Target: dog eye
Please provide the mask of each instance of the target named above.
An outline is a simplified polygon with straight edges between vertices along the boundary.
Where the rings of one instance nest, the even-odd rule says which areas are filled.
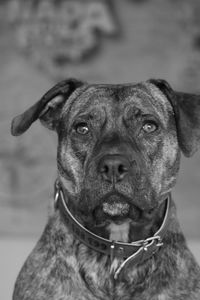
[[[89,128],[87,124],[88,123],[81,122],[83,123],[80,123],[76,124],[75,129],[78,134],[85,135],[89,132]]]
[[[144,123],[142,127],[143,131],[145,131],[147,133],[151,133],[157,130],[158,126],[154,121],[148,121]]]

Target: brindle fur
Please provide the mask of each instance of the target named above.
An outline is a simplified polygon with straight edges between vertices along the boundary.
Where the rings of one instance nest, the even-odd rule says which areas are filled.
[[[74,80],[67,80],[55,87],[33,107],[13,121],[12,132],[15,136],[22,133],[38,118],[49,128],[58,131],[58,177],[63,186],[65,196],[68,200],[70,209],[75,217],[87,228],[105,238],[118,237],[121,241],[128,242],[149,237],[158,229],[163,218],[164,210],[163,200],[175,184],[180,162],[180,151],[189,157],[196,151],[200,138],[200,97],[176,92],[163,80],[151,80],[138,84],[116,85],[90,85]],[[165,245],[150,258],[134,267],[128,266],[122,276],[115,280],[110,274],[110,257],[97,252],[89,248],[76,239],[71,231],[67,226],[58,210],[53,211],[39,241],[22,268],[15,285],[13,300],[82,300],[86,299],[161,300],[200,300],[200,269],[187,246],[177,219],[175,206],[173,202],[168,229],[163,241]],[[115,190],[131,200],[137,209],[132,209],[129,219],[125,219],[118,232],[115,222],[108,221],[98,208],[105,196],[113,189],[113,184],[104,179],[99,169],[99,164],[106,154],[111,156],[116,154],[133,162],[127,175],[122,180],[115,182]],[[148,134],[142,130],[142,124],[148,118],[156,120],[159,126],[155,132]],[[91,133],[87,135],[77,135],[74,122],[85,122],[89,123]]]

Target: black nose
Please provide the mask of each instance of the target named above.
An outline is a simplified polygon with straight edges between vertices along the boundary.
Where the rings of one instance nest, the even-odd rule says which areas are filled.
[[[109,181],[107,182],[115,183],[121,181],[122,181],[129,171],[130,167],[130,164],[127,158],[121,155],[106,155],[100,160],[99,167],[99,171],[101,174],[104,180]]]

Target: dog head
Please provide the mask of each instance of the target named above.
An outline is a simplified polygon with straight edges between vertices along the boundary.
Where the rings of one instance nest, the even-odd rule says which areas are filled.
[[[124,241],[128,241],[132,234],[131,240],[140,238],[149,233],[154,223],[155,217],[158,218],[160,208],[162,203],[175,184],[179,167],[181,150],[186,156],[191,156],[198,148],[200,141],[200,96],[176,92],[163,80],[151,80],[136,84],[113,85],[95,84],[91,85],[73,79],[69,79],[59,83],[43,96],[42,99],[24,113],[13,120],[12,127],[12,135],[19,135],[26,131],[35,120],[40,119],[42,123],[50,129],[56,130],[58,135],[58,150],[57,157],[59,178],[65,189],[66,196],[69,200],[69,207],[78,220],[89,229],[103,236]]]

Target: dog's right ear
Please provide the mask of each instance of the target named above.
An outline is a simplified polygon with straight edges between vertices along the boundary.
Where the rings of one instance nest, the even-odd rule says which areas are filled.
[[[23,134],[31,125],[34,122],[39,118],[44,125],[50,129],[54,130],[58,121],[60,113],[60,110],[63,106],[66,101],[69,97],[77,88],[81,87],[84,83],[75,79],[69,79],[62,81],[57,84],[52,88],[37,102],[27,110],[13,119],[11,127],[11,131],[12,135],[17,136]]]

